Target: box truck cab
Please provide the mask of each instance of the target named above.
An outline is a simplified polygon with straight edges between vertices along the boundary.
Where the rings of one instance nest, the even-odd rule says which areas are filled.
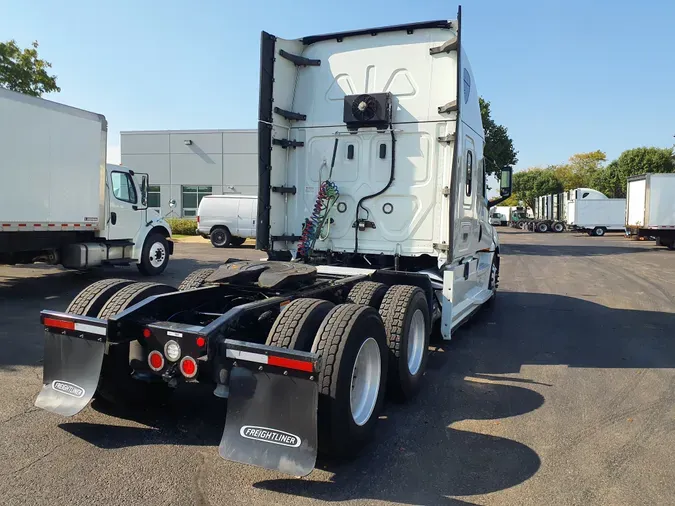
[[[104,264],[136,264],[144,274],[159,274],[165,269],[172,250],[170,227],[157,212],[147,208],[148,176],[121,166],[106,164],[107,122],[104,116],[39,98],[24,95],[0,88],[0,173],[3,183],[0,187],[0,264],[19,264],[42,262],[62,265],[67,268],[82,269]]]
[[[238,246],[243,244],[247,238],[255,238],[256,224],[257,197],[253,196],[229,195],[210,195],[201,199],[197,213],[197,233],[205,238],[209,238],[215,247]]]

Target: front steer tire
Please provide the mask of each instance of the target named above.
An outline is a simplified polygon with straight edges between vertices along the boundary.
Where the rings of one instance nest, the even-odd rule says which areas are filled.
[[[414,397],[418,391],[426,369],[431,326],[427,299],[423,290],[418,287],[406,285],[394,285],[387,291],[381,305],[380,310],[386,332],[390,359],[389,363],[388,390],[394,398],[400,401],[405,401]]]
[[[143,246],[140,260],[137,266],[138,270],[144,275],[149,276],[155,276],[161,274],[167,267],[169,260],[169,249],[167,237],[159,233],[155,232],[148,235]]]
[[[134,379],[131,375],[133,371],[129,363],[131,347],[135,352],[144,356],[141,344],[137,341],[115,344],[110,342],[107,348],[107,352],[104,356],[97,392],[98,396],[113,404],[126,405],[138,405],[146,403],[150,404],[165,401],[171,391],[165,382],[148,382]],[[158,283],[143,282],[131,284],[125,287],[108,300],[99,313],[98,318],[107,319],[121,312],[148,297],[177,291],[174,287]]]
[[[332,302],[319,299],[301,298],[292,301],[283,309],[276,319],[269,333],[265,345],[274,346],[307,352],[311,350],[316,335],[324,319],[334,306]]]
[[[325,318],[317,334],[311,351],[320,356],[322,367],[318,374],[319,398],[318,412],[319,422],[319,452],[337,457],[350,457],[356,455],[366,443],[371,440],[383,404],[388,366],[386,336],[382,321],[376,310],[370,307],[352,304],[342,304],[334,307]],[[354,373],[357,357],[362,350],[368,350],[374,359],[366,363],[359,373],[366,378],[373,378],[370,401],[363,405],[371,407],[370,412],[366,409],[360,411],[361,417],[357,423],[352,408],[352,383],[356,384]]]

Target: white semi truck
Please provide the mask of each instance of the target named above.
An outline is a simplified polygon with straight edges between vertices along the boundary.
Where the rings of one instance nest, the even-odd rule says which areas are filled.
[[[217,269],[196,270],[178,287],[118,280],[91,286],[78,295],[66,312],[42,311],[45,334],[44,384],[35,405],[67,417],[81,411],[95,394],[116,402],[149,401],[174,387],[189,388],[191,380],[212,384],[216,396],[229,398],[219,453],[223,458],[302,476],[312,471],[318,452],[353,456],[374,434],[385,395],[408,400],[424,385],[430,334],[434,326],[446,341],[457,328],[496,295],[500,264],[498,235],[488,220],[488,208],[511,195],[511,167],[502,168],[500,198],[490,204],[486,198],[483,153],[484,139],[476,83],[462,44],[461,15],[457,20],[425,22],[284,40],[263,31],[261,39],[257,245],[270,257],[265,261],[229,261]]]
[[[666,246],[670,249],[675,249],[675,174],[653,174],[649,173],[628,178],[627,191],[626,231],[630,235],[636,237],[655,237],[657,245]]]
[[[107,123],[104,116],[50,101],[21,94],[0,88],[0,228],[0,264],[23,264],[37,262],[62,265],[67,268],[83,269],[104,264],[113,265],[136,264],[142,273],[152,275],[161,273],[166,267],[173,249],[170,227],[157,212],[147,208],[148,177],[121,166],[106,164]]]

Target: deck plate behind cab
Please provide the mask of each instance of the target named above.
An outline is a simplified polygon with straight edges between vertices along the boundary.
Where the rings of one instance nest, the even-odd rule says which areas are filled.
[[[307,264],[276,261],[237,261],[222,265],[210,276],[206,279],[206,283],[222,283],[245,284],[255,283],[262,288],[279,288],[287,284],[307,282],[313,280],[317,274],[316,268]]]

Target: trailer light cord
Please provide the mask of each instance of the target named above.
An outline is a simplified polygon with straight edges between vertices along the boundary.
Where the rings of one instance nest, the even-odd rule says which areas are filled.
[[[362,209],[367,212],[369,217],[369,211],[361,205],[363,202],[370,199],[378,196],[384,193],[393,184],[395,171],[395,167],[396,139],[393,127],[394,126],[390,123],[389,127],[391,136],[392,145],[390,178],[386,186],[377,192],[363,197],[359,200],[356,207],[355,220],[355,241],[354,254],[358,253],[359,218],[359,210]]]
[[[328,217],[333,207],[337,201],[340,195],[337,185],[331,180],[336,157],[338,142],[336,137],[333,149],[332,158],[329,174],[327,179],[321,182],[313,210],[312,215],[306,219],[303,225],[302,235],[298,245],[297,251],[299,256],[306,259],[310,256],[317,239],[323,240],[327,239],[330,229],[330,222]],[[327,232],[322,235],[322,230],[327,222]]]

